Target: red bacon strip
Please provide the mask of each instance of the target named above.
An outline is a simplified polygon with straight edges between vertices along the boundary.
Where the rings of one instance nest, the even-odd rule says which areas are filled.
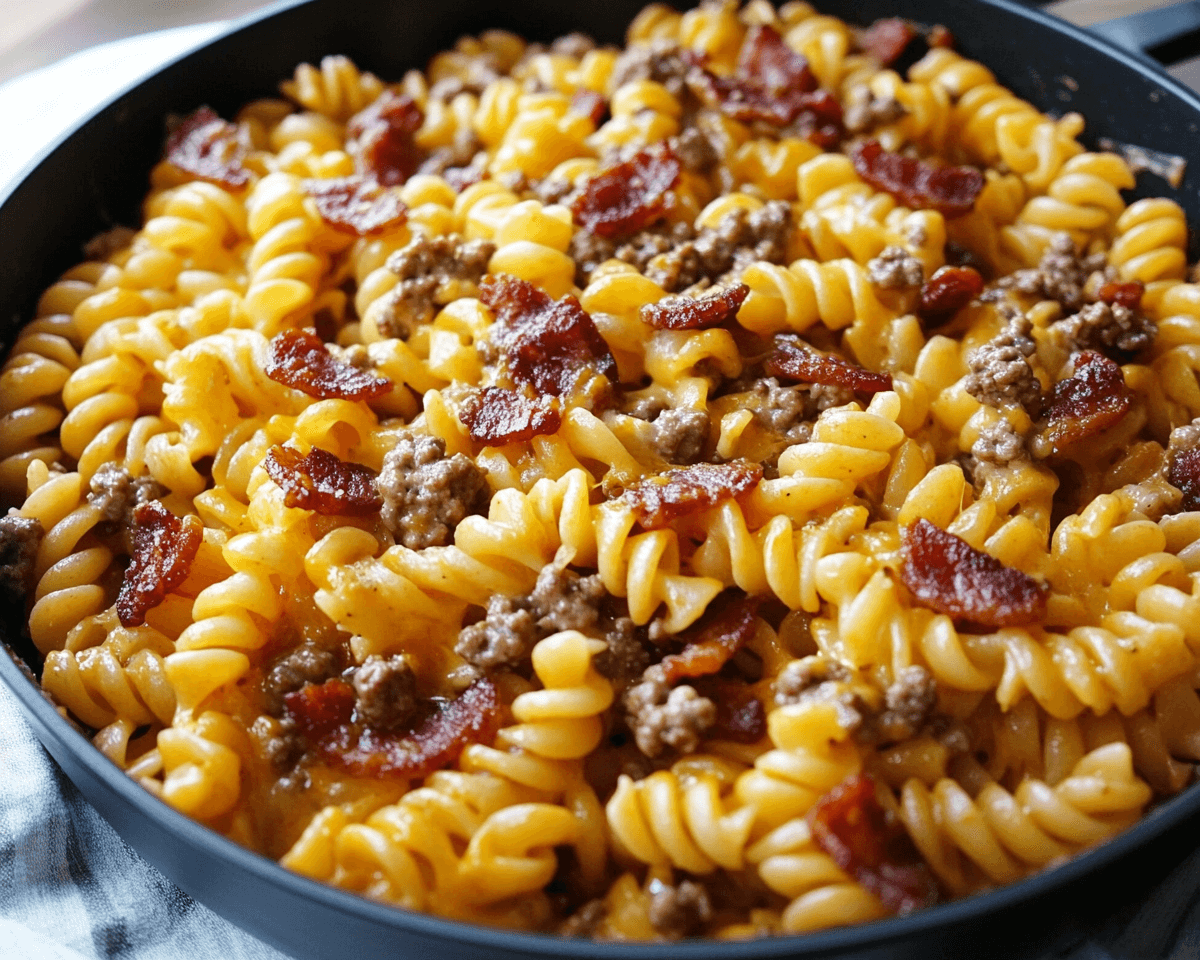
[[[232,190],[244,188],[250,181],[250,173],[242,166],[250,147],[238,127],[223,120],[209,107],[203,106],[183,120],[169,135],[166,146],[166,160],[184,172],[207,182]]]
[[[1075,357],[1075,368],[1072,376],[1057,383],[1044,423],[1035,438],[1036,452],[1044,456],[1057,453],[1082,440],[1096,435],[1116,425],[1132,407],[1133,397],[1124,380],[1120,365],[1095,351],[1083,351]]]
[[[984,286],[983,278],[976,269],[966,266],[942,266],[921,287],[917,313],[930,326],[938,326],[950,321],[957,312],[981,294]]]
[[[137,505],[133,515],[131,562],[125,572],[116,603],[117,613],[122,626],[129,628],[142,625],[149,610],[161,603],[167,593],[179,586],[186,578],[203,538],[203,524],[196,515],[177,517],[156,500]]]
[[[642,150],[628,160],[602,169],[584,183],[583,188],[572,202],[574,221],[598,236],[613,238],[630,236],[661,218],[665,211],[667,194],[678,182],[682,167],[670,146],[663,144],[652,150]]]
[[[901,18],[881,18],[873,23],[861,36],[859,41],[862,49],[874,57],[884,66],[889,66],[899,58],[912,40],[918,35],[911,23]]]
[[[382,505],[375,488],[376,473],[362,464],[344,462],[334,454],[315,447],[305,456],[290,447],[274,446],[262,461],[267,474],[285,493],[285,506],[311,510],[323,515],[365,517],[376,514]]]
[[[857,147],[852,155],[854,166],[860,177],[873,187],[887,192],[904,205],[914,209],[931,209],[939,211],[948,219],[969,213],[984,185],[983,173],[972,167],[936,167],[917,158],[885,151],[877,141],[870,140]]]
[[[1183,493],[1182,508],[1188,511],[1200,510],[1200,449],[1187,449],[1175,453],[1169,463],[1167,477],[1168,481]]]
[[[682,330],[705,329],[717,326],[733,318],[749,293],[749,287],[740,283],[731,287],[707,292],[699,298],[676,296],[667,297],[655,304],[645,304],[639,309],[642,321],[657,329]]]
[[[878,801],[874,780],[868,774],[854,774],[815,804],[808,817],[814,841],[844,870],[868,890],[875,894],[887,909],[894,913],[905,914],[936,903],[938,896],[936,881],[899,823],[889,823],[885,811]]]
[[[775,339],[775,353],[764,362],[764,370],[767,374],[800,382],[842,386],[860,393],[872,394],[893,389],[893,379],[887,374],[871,372],[837,356],[820,353],[792,337],[780,336]]]
[[[468,744],[490,740],[498,730],[500,718],[499,700],[496,689],[490,680],[483,678],[476,681],[456,699],[440,705],[417,729],[409,733],[386,733],[373,730],[353,721],[355,695],[353,687],[344,680],[334,679],[319,685],[310,684],[284,697],[286,710],[318,756],[326,762],[359,777],[406,780],[423,777],[454,762]]]
[[[757,598],[745,597],[726,606],[712,619],[698,628],[681,652],[665,656],[660,664],[666,682],[672,684],[684,678],[696,678],[715,674],[753,637],[756,627],[756,614],[761,601]]]
[[[1109,304],[1118,304],[1132,310],[1137,310],[1140,306],[1145,287],[1143,282],[1136,281],[1122,282],[1111,281],[1103,284],[1098,291],[1098,299]]]
[[[721,464],[702,463],[670,470],[661,475],[644,479],[626,491],[624,495],[642,528],[648,530],[659,529],[682,516],[707,509],[725,500],[742,495],[756,487],[762,477],[762,465],[744,460]]]
[[[354,151],[360,171],[385,186],[401,185],[414,174],[426,155],[417,145],[414,136],[424,121],[423,111],[409,96],[386,91],[377,100],[351,118],[347,126],[347,134],[354,142]]]
[[[492,387],[484,387],[472,394],[461,407],[459,416],[473,439],[487,446],[499,446],[510,443],[529,441],[533,436],[554,434],[561,426],[561,415],[554,399],[543,396],[533,400],[514,390]]]
[[[318,399],[364,400],[385,395],[393,388],[389,378],[378,377],[330,355],[321,339],[307,330],[288,330],[277,335],[271,342],[271,354],[264,372],[268,378]]]
[[[589,372],[615,379],[617,373],[616,362],[590,315],[583,310],[576,297],[568,295],[557,301],[528,282],[508,275],[489,276],[480,283],[480,299],[497,314],[490,339],[503,356],[510,374],[517,382],[530,385],[540,395],[564,396],[570,394]]]
[[[392,190],[381,187],[378,182],[357,175],[343,178],[306,180],[303,185],[307,193],[312,196],[323,220],[337,231],[361,237],[377,236],[404,225],[406,221],[406,207]]]
[[[903,530],[901,579],[919,604],[976,625],[994,628],[1038,623],[1045,616],[1047,589],[1022,571],[1008,567],[989,555],[977,550],[965,541],[922,518]]]

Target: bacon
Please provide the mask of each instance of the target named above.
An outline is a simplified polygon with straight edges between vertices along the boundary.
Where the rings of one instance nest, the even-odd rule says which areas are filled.
[[[896,914],[905,914],[936,903],[938,894],[936,882],[900,823],[891,822],[877,798],[875,782],[868,774],[853,774],[824,796],[809,813],[809,821],[814,841],[843,870],[876,896],[887,909]]]
[[[248,153],[248,144],[238,127],[223,120],[209,107],[203,106],[182,121],[169,135],[166,146],[166,160],[182,171],[210,183],[232,190],[244,188],[250,181],[250,174],[242,165]]]
[[[679,517],[707,509],[725,500],[742,495],[756,487],[762,477],[762,465],[744,460],[738,460],[723,464],[701,463],[686,467],[668,470],[665,474],[644,479],[623,494],[642,528],[649,530],[662,528]]]
[[[574,221],[598,236],[610,238],[627,237],[650,225],[663,216],[666,206],[666,194],[678,183],[682,167],[669,144],[663,144],[652,150],[642,150],[628,160],[602,169],[586,181],[572,203]]]
[[[364,400],[385,395],[392,389],[392,381],[357,368],[329,354],[322,340],[313,333],[303,330],[288,330],[277,335],[271,342],[271,354],[264,371],[268,378],[318,399]]]
[[[878,141],[870,140],[857,147],[852,154],[854,166],[860,177],[873,187],[887,192],[903,204],[914,209],[931,209],[939,211],[948,219],[969,213],[984,185],[984,174],[972,167],[935,167],[917,158],[885,151]]]
[[[1200,449],[1187,449],[1175,453],[1168,465],[1167,481],[1183,493],[1182,508],[1187,511],[1200,510]]]
[[[893,389],[893,379],[887,374],[868,371],[840,357],[820,353],[792,337],[780,336],[775,339],[775,353],[764,362],[764,371],[769,375],[806,383],[842,386],[860,393],[872,394]]]
[[[1045,618],[1047,589],[1021,571],[1006,566],[996,559],[976,549],[965,541],[923,518],[903,529],[901,579],[920,605],[979,626],[994,628],[1032,624]]]
[[[640,317],[644,322],[657,329],[681,330],[706,329],[717,326],[733,318],[749,293],[749,287],[740,283],[728,288],[713,290],[698,298],[683,296],[667,297],[655,304],[645,304],[640,309]]]
[[[311,684],[284,697],[287,714],[295,720],[298,729],[321,759],[358,777],[405,780],[423,777],[454,762],[468,744],[492,740],[499,726],[500,706],[496,688],[488,678],[481,678],[473,683],[457,699],[442,704],[416,729],[408,733],[391,733],[376,731],[353,720],[355,695],[353,687],[342,679],[333,679],[318,686]]]
[[[1034,438],[1034,451],[1039,457],[1055,454],[1080,441],[1104,432],[1118,423],[1132,407],[1133,397],[1125,382],[1121,366],[1094,350],[1076,354],[1074,375],[1057,383],[1043,425]]]
[[[926,37],[928,46],[932,48],[952,48],[956,45],[956,40],[952,32],[946,27],[940,24],[936,24],[929,28]]]
[[[1131,310],[1137,310],[1140,306],[1145,287],[1141,281],[1120,282],[1112,281],[1104,283],[1099,289],[1097,295],[1099,300],[1111,304],[1118,304]]]
[[[561,426],[561,415],[555,399],[544,397],[532,399],[514,390],[492,387],[482,387],[466,400],[459,412],[459,417],[473,439],[487,446],[499,446],[510,443],[529,441],[533,436],[554,434]]]
[[[727,605],[709,622],[696,630],[680,653],[665,656],[660,663],[665,683],[673,684],[682,679],[708,676],[716,673],[753,637],[756,627],[756,614],[761,600],[751,597],[745,597]]]
[[[167,593],[179,586],[186,578],[203,538],[203,524],[197,515],[177,517],[155,499],[136,506],[133,516],[131,562],[125,572],[116,603],[117,613],[122,626],[129,628],[142,625],[149,610],[161,603]]]
[[[572,97],[570,104],[570,111],[588,117],[598,128],[608,111],[608,104],[604,97],[600,94],[587,89],[580,89]]]
[[[874,57],[884,66],[889,66],[899,58],[912,40],[917,36],[917,32],[909,21],[897,17],[877,19],[861,36],[859,41],[862,49]]]
[[[304,189],[312,197],[323,220],[337,231],[361,237],[377,236],[404,225],[406,221],[406,207],[394,191],[381,187],[376,181],[356,176],[331,179],[310,179],[303,182]]]
[[[983,278],[977,270],[968,266],[943,266],[935,272],[931,278],[922,285],[916,313],[931,326],[938,326],[950,321],[957,312],[982,293],[984,285]]]
[[[568,295],[557,301],[528,282],[508,275],[484,277],[480,285],[480,299],[497,314],[491,340],[504,358],[509,372],[515,381],[530,385],[541,395],[563,396],[573,391],[588,372],[615,379],[617,371],[615,359],[589,314],[584,311],[575,297]]]
[[[355,154],[360,171],[385,186],[401,185],[414,174],[426,155],[417,145],[414,136],[424,121],[423,111],[409,96],[386,91],[369,106],[351,118],[347,127],[348,136],[356,141]]]
[[[291,447],[273,446],[264,459],[263,465],[268,475],[284,492],[286,507],[311,510],[326,516],[368,517],[378,512],[381,505],[375,486],[376,473],[364,465],[343,461],[334,454],[315,447],[305,456]]]

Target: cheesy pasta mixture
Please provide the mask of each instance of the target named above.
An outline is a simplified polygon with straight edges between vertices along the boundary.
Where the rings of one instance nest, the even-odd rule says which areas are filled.
[[[27,603],[29,636],[44,657],[43,688],[108,757],[166,803],[295,871],[409,909],[493,925],[610,939],[737,938],[864,922],[1013,881],[1110,837],[1189,782],[1200,753],[1200,288],[1186,280],[1186,220],[1172,200],[1122,200],[1135,179],[1122,157],[1083,149],[1081,116],[1048,117],[998,84],[987,68],[957,54],[948,31],[891,19],[856,28],[802,4],[709,0],[687,13],[650,5],[633,22],[623,51],[571,34],[545,47],[496,30],[468,39],[392,84],[332,55],[226,120],[205,107],[174,122],[137,229],[106,232],[43,296],[0,375],[0,485],[13,509],[0,522],[4,590]]]

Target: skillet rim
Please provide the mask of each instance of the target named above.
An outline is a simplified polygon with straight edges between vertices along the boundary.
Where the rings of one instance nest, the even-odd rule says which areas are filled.
[[[289,871],[275,861],[247,849],[169,806],[139,786],[102,754],[65,719],[17,664],[19,656],[2,634],[9,657],[0,657],[0,679],[12,691],[39,740],[79,786],[80,772],[89,783],[80,790],[91,803],[91,790],[101,785],[119,802],[197,851],[202,851],[293,897],[318,904],[350,918],[450,944],[506,950],[532,956],[567,956],[597,958],[684,958],[816,956],[885,947],[897,941],[985,919],[1095,875],[1184,823],[1200,811],[1200,780],[1153,809],[1122,833],[1058,866],[995,889],[930,907],[905,916],[809,933],[731,942],[700,940],[665,943],[600,943],[588,940],[568,940],[551,935],[513,932],[414,912],[387,905]],[[0,213],[40,165],[119,101],[176,64],[280,13],[321,0],[283,0],[235,21],[214,36],[158,64],[82,118],[37,154],[0,192]],[[1136,54],[1047,14],[1008,0],[973,0],[977,4],[994,7],[1031,21],[1053,34],[1064,34],[1157,84],[1186,104],[1200,119],[1200,96]],[[286,943],[271,932],[278,924],[246,926],[240,917],[234,924],[274,943]],[[144,857],[180,886],[187,869],[169,871],[149,856]],[[106,818],[122,836],[139,831]]]

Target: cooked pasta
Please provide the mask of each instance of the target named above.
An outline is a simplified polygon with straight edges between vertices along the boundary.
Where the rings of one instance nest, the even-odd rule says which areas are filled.
[[[0,372],[0,586],[25,608],[45,690],[109,758],[166,803],[293,870],[399,907],[477,923],[616,940],[792,934],[880,918],[1019,879],[1107,839],[1191,781],[1200,745],[1200,296],[1189,278],[1185,214],[1169,199],[1124,200],[1134,176],[1121,157],[1084,149],[1081,116],[1047,117],[944,43],[943,32],[897,20],[853,27],[802,4],[708,0],[689,12],[647,6],[618,50],[573,33],[545,47],[497,30],[464,40],[394,83],[332,54],[226,121],[205,107],[176,126],[150,179],[142,226],[103,234],[40,300]]]

